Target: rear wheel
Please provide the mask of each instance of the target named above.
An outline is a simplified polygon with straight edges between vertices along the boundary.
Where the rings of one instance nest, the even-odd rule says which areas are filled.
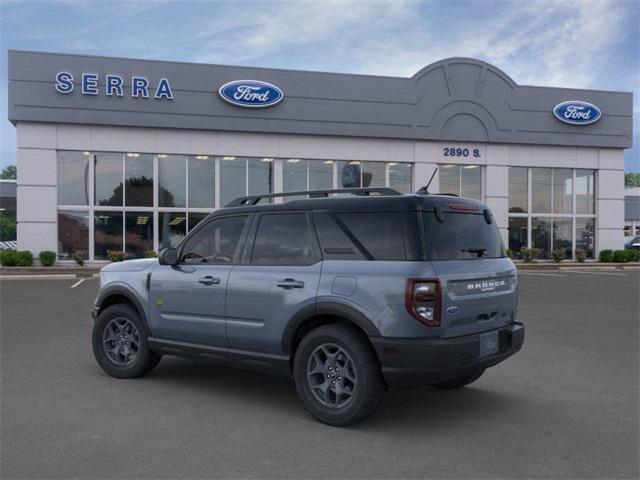
[[[456,389],[470,384],[474,382],[480,378],[484,372],[484,369],[478,369],[468,375],[451,380],[434,384],[432,385],[439,389]]]
[[[344,426],[357,422],[372,414],[383,399],[385,387],[375,354],[365,336],[354,327],[346,325],[325,325],[312,330],[303,338],[296,352],[294,363],[294,377],[296,390],[305,408],[318,420],[329,425]]]
[[[144,326],[137,312],[132,306],[125,304],[116,304],[108,307],[100,313],[94,325],[92,337],[92,343],[94,355],[101,368],[108,374],[118,378],[133,378],[143,375],[153,369],[158,363],[162,357],[149,349]]]

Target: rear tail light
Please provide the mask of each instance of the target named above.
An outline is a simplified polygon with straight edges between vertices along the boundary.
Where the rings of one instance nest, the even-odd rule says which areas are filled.
[[[415,318],[422,323],[431,327],[440,327],[441,292],[439,280],[415,279],[408,279],[406,284],[405,301],[407,311]]]

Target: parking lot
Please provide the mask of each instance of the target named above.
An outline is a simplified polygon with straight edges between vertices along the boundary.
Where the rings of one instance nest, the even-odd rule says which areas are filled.
[[[518,355],[490,370],[474,385],[457,391],[424,390],[389,394],[374,418],[346,430],[318,424],[302,409],[288,378],[218,367],[205,362],[165,357],[157,369],[145,378],[125,381],[107,377],[94,362],[90,347],[90,310],[97,288],[97,280],[87,280],[71,288],[77,280],[9,280],[1,282],[1,453],[3,478],[479,478],[638,478],[639,271],[575,271],[523,272],[520,276],[520,316],[527,328],[524,348]]]

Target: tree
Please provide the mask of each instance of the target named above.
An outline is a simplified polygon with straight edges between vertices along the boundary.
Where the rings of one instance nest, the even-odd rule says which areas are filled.
[[[17,171],[16,166],[14,165],[10,165],[6,167],[5,167],[0,174],[0,178],[3,179],[16,179]]]
[[[625,187],[627,188],[640,187],[640,172],[635,172],[637,173],[626,173],[625,176]]]

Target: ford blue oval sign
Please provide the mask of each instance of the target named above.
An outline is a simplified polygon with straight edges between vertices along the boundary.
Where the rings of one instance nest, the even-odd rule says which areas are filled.
[[[284,94],[279,88],[272,84],[265,82],[254,80],[237,80],[225,84],[220,87],[219,92],[220,97],[227,102],[240,107],[257,108],[270,107],[282,101]]]
[[[559,104],[554,107],[553,112],[556,118],[563,122],[574,125],[584,125],[591,124],[599,120],[601,116],[601,110],[596,106],[590,103],[582,101],[567,101]]]

